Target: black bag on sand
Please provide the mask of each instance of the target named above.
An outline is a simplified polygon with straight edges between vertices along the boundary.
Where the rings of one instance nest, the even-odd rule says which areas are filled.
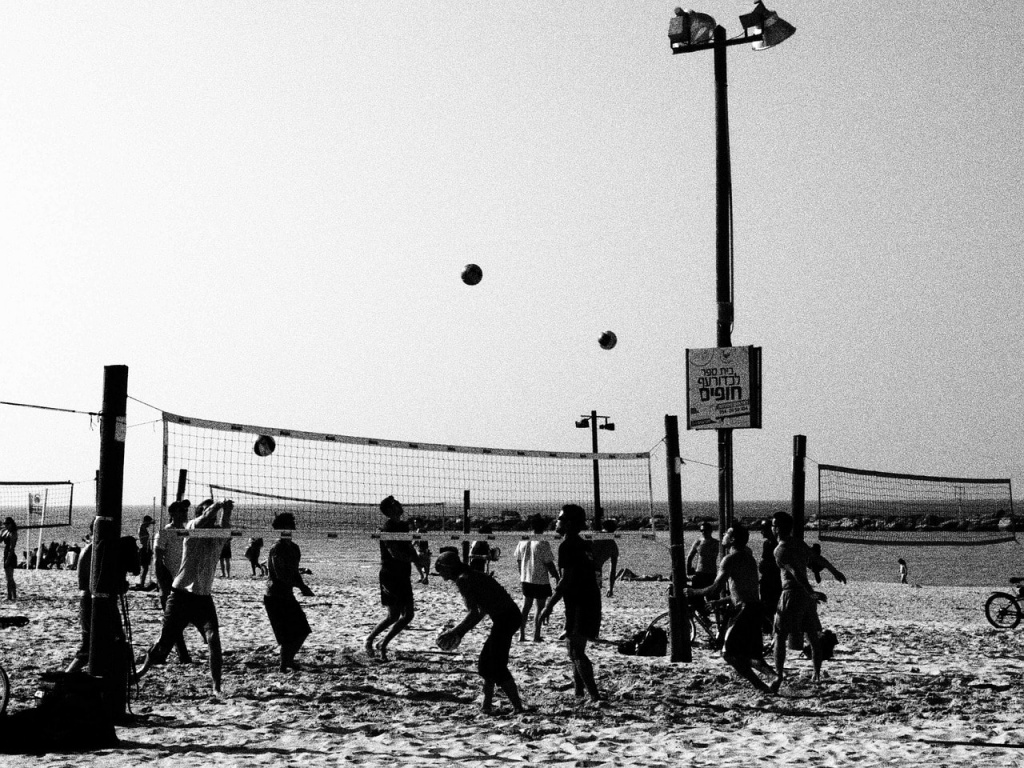
[[[651,656],[665,656],[668,649],[668,637],[666,631],[653,625],[646,629],[636,633],[631,640],[622,642],[618,646],[619,652],[626,655]]]
[[[819,643],[821,654],[821,660],[826,661],[832,659],[834,655],[834,650],[838,642],[836,634],[831,630],[823,630],[819,635]],[[805,644],[803,648],[803,655],[808,658],[811,658],[812,652],[809,644]]]
[[[116,747],[119,743],[113,721],[103,699],[103,681],[83,673],[44,672],[41,693],[37,706],[8,714],[0,724],[0,753],[8,754],[40,755],[49,753],[78,752]]]

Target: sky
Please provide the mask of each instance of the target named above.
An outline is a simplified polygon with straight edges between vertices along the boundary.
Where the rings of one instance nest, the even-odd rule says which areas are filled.
[[[0,5],[0,400],[89,412],[101,410],[105,365],[130,368],[125,501],[146,502],[160,493],[160,410],[222,421],[389,439],[536,450],[589,451],[590,435],[573,422],[593,410],[612,418],[617,430],[599,432],[602,452],[645,451],[661,443],[666,413],[686,418],[685,350],[715,346],[715,110],[711,52],[672,56],[666,36],[674,5],[653,1],[576,3],[160,2],[9,0]],[[1022,488],[1024,356],[1021,247],[1024,4],[1000,0],[975,13],[922,2],[839,4],[795,0],[769,7],[797,28],[795,36],[766,52],[735,45],[728,53],[736,298],[732,344],[763,347],[763,429],[734,432],[736,500],[785,499],[790,493],[793,435],[806,435],[812,483],[815,462],[914,474],[1011,478]],[[91,479],[98,463],[99,429],[91,416],[0,406],[2,480]],[[682,432],[684,500],[715,499],[717,444],[713,431]],[[735,36],[750,2],[710,0],[699,6]],[[459,280],[465,263],[481,265],[483,282],[471,288]],[[597,345],[605,329],[619,336],[613,351]]]

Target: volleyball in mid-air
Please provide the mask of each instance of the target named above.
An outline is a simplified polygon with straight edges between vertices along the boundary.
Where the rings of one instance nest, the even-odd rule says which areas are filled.
[[[481,269],[478,265],[470,263],[466,265],[463,270],[461,277],[463,282],[468,285],[474,286],[481,282],[483,274]]]
[[[599,344],[602,349],[609,350],[613,349],[617,343],[617,337],[615,333],[609,330],[602,333],[599,339]]]
[[[276,442],[270,435],[261,435],[256,440],[254,444],[254,452],[261,457],[266,457],[272,454],[276,447]]]

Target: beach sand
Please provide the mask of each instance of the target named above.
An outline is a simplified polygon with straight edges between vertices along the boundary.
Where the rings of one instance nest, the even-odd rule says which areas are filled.
[[[236,559],[234,578],[216,580],[215,593],[225,647],[225,697],[212,697],[204,647],[194,630],[186,635],[196,661],[185,667],[172,659],[146,676],[130,706],[138,721],[117,728],[120,747],[76,755],[50,754],[28,759],[33,766],[136,766],[301,765],[310,768],[335,765],[408,766],[543,764],[547,766],[792,765],[828,766],[921,765],[978,766],[1024,764],[1024,710],[1020,634],[990,628],[982,614],[986,588],[921,587],[878,583],[822,584],[830,599],[821,612],[823,623],[840,637],[833,661],[826,662],[823,685],[810,684],[810,661],[791,651],[787,666],[790,678],[777,698],[757,694],[701,642],[694,646],[692,663],[620,655],[612,642],[627,638],[666,608],[667,582],[622,582],[605,602],[604,640],[591,649],[599,684],[610,700],[598,708],[575,700],[565,650],[556,640],[562,613],[558,610],[543,642],[513,643],[512,668],[531,713],[515,717],[499,692],[494,715],[480,714],[476,656],[487,630],[478,626],[453,653],[440,652],[432,642],[445,622],[461,617],[461,603],[452,586],[433,576],[428,586],[416,585],[417,615],[411,629],[395,639],[390,663],[369,658],[361,649],[365,635],[381,616],[373,563],[315,564],[309,580],[316,597],[303,599],[314,632],[299,658],[305,669],[285,674],[277,672],[277,652],[261,601],[264,581],[248,577],[248,564]],[[12,711],[32,707],[42,671],[66,667],[76,647],[79,629],[74,574],[66,571],[20,573],[21,600],[1,612],[30,617],[27,627],[0,630],[0,650],[13,685]],[[131,592],[128,599],[137,655],[157,637],[160,620],[155,593]],[[518,600],[512,564],[500,562],[501,579]],[[24,758],[0,755],[0,765],[23,765]]]

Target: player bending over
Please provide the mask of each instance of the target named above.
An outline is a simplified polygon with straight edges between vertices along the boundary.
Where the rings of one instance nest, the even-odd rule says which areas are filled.
[[[435,568],[445,581],[453,581],[465,601],[468,612],[459,624],[439,637],[441,643],[446,636],[460,640],[465,634],[479,623],[485,615],[492,619],[492,627],[480,653],[477,670],[483,681],[483,694],[482,711],[488,714],[491,710],[495,684],[504,690],[516,714],[524,711],[516,684],[508,666],[512,638],[520,628],[521,616],[519,609],[507,591],[491,575],[469,569],[454,552],[445,552],[436,560]]]

